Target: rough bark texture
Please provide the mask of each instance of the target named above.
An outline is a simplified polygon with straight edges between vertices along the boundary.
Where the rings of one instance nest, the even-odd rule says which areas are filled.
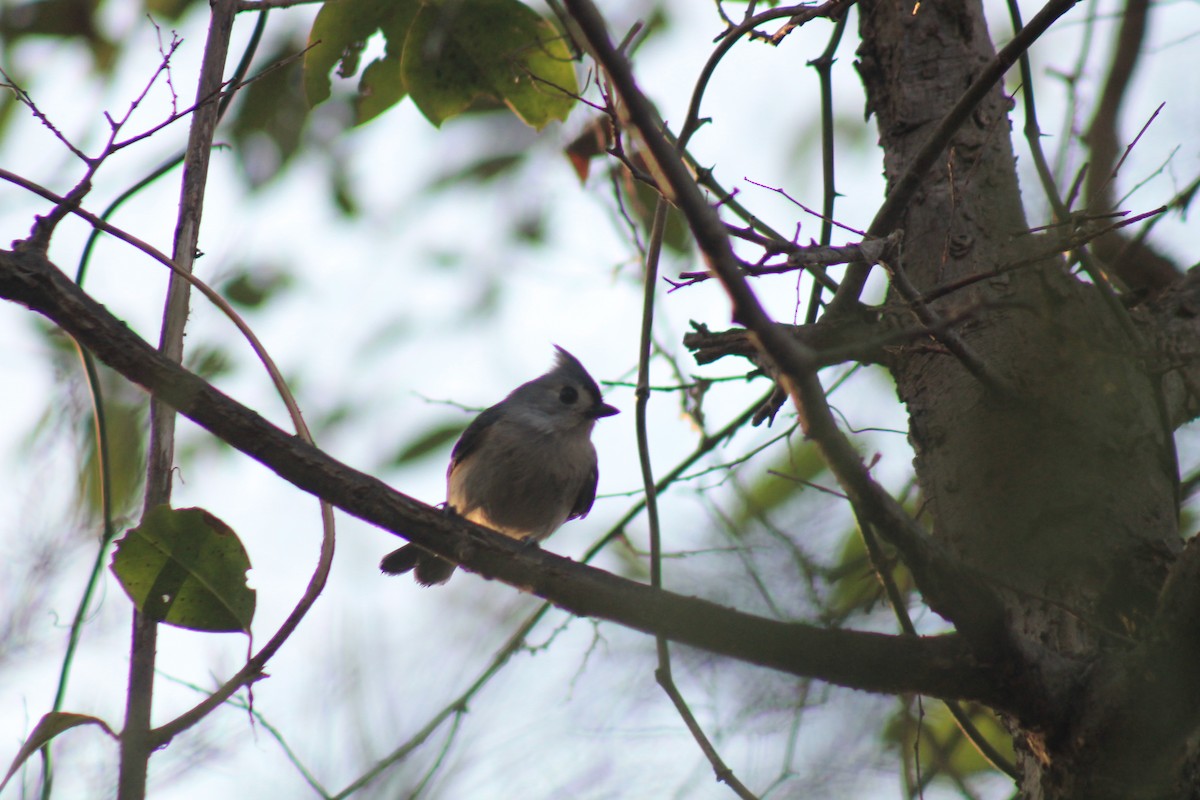
[[[1015,390],[1009,399],[987,388],[944,348],[926,343],[898,348],[889,366],[908,410],[916,470],[939,538],[1004,593],[1014,631],[1071,658],[1097,659],[1143,635],[1171,562],[1181,548],[1177,519],[1177,475],[1170,427],[1157,378],[1145,370],[1145,344],[1117,304],[1106,302],[1098,288],[1065,273],[1056,258],[1045,259],[949,294],[933,304],[944,316],[968,306],[987,309],[961,330],[969,347]],[[1027,235],[1011,145],[1007,100],[997,86],[959,133],[904,213],[905,248],[899,267],[921,291],[1037,256],[1038,238]],[[871,0],[859,4],[862,39],[858,64],[879,129],[888,180],[894,182],[924,139],[994,52],[979,2],[909,3]],[[1096,709],[1133,708],[1128,695],[1140,683],[1126,670],[1112,669],[1103,688],[1088,673],[1077,676],[1086,707],[1052,709],[1048,715],[1061,723],[1035,732],[1011,720],[1021,759],[1023,797],[1190,796],[1172,794],[1183,740],[1158,741],[1160,752],[1171,751],[1170,773],[1148,781],[1134,762],[1101,777],[1092,745],[1122,715]]]

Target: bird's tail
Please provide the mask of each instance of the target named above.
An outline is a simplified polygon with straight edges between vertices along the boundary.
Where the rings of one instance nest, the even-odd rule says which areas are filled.
[[[421,549],[412,544],[407,544],[385,556],[380,563],[380,568],[385,574],[398,575],[415,570],[415,579],[420,585],[431,586],[447,582],[455,569],[455,565]]]

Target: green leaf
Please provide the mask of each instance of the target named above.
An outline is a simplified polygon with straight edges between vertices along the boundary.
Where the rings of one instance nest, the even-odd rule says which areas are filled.
[[[887,602],[884,589],[873,569],[861,534],[857,526],[852,526],[843,533],[842,551],[837,561],[831,568],[828,577],[832,584],[832,590],[828,603],[831,613],[840,619],[858,613],[868,612],[879,604]],[[893,556],[891,548],[881,542],[885,558],[890,567],[891,576],[902,597],[909,602],[915,588],[911,574],[905,565]]]
[[[511,153],[489,154],[463,167],[436,178],[428,184],[427,189],[432,192],[458,188],[463,184],[485,184],[500,177],[513,173],[517,168],[525,163],[528,155],[526,151]]]
[[[400,57],[391,55],[391,44],[389,39],[388,53],[384,58],[375,60],[364,70],[359,86],[359,93],[355,101],[356,123],[361,124],[367,122],[403,99],[406,93],[401,67]]]
[[[408,463],[419,459],[435,451],[456,439],[465,429],[464,425],[455,423],[438,427],[416,438],[403,447],[390,461],[390,466],[402,466]]]
[[[108,472],[104,474],[96,432],[94,414],[88,414],[80,422],[78,430],[83,461],[79,475],[80,498],[88,509],[100,515],[103,509],[103,489],[107,486],[114,513],[123,514],[134,508],[142,489],[145,472],[146,407],[144,397],[129,391],[129,384],[112,380],[116,376],[104,365],[96,363],[104,400],[104,415],[108,446]]]
[[[400,2],[393,7],[388,14],[379,20],[379,26],[387,41],[385,56],[372,62],[364,71],[360,81],[355,106],[357,114],[356,124],[365,123],[402,100],[409,93],[403,76],[402,59],[406,40],[413,22],[420,8],[419,2]]]
[[[516,0],[469,0],[456,4],[425,3],[413,22],[403,52],[403,77],[410,93],[421,112],[436,126],[476,104],[488,100],[502,102],[530,126],[540,129],[553,119],[564,120],[574,104],[578,90],[571,54],[561,33],[552,24]]]
[[[255,609],[255,591],[246,585],[246,576],[250,563],[242,543],[232,529],[203,509],[195,508],[174,510],[164,505],[150,511],[138,527],[129,530],[114,552],[111,569],[139,611],[153,619],[187,629],[216,632],[249,632]]]
[[[216,378],[229,372],[233,365],[228,353],[223,347],[205,344],[199,344],[189,349],[186,360],[187,368],[192,372],[208,381],[212,381]]]
[[[309,104],[315,106],[329,97],[331,92],[330,72],[335,65],[340,65],[339,73],[343,78],[357,73],[358,57],[366,41],[394,15],[415,14],[416,0],[327,0],[318,13],[309,36],[309,48],[304,57],[304,88]]]
[[[769,467],[769,471],[777,474],[765,474],[756,479],[748,488],[732,518],[735,529],[743,529],[761,515],[775,510],[806,492],[811,493],[816,492],[802,481],[819,482],[824,478],[828,483],[834,484],[832,477],[827,477],[825,463],[814,441],[797,438],[797,440],[780,449]]]
[[[119,54],[118,44],[106,37],[103,31],[106,26],[99,24],[102,15],[99,4],[74,0],[28,0],[28,2],[0,2],[0,41],[9,46],[22,37],[48,37],[81,40],[91,51],[94,63],[101,72],[108,73],[114,65]],[[54,43],[61,47],[63,43]]]
[[[672,205],[668,207],[666,225],[664,229],[663,244],[675,253],[686,254],[691,252],[693,240],[692,233],[682,213]],[[635,215],[648,235],[651,228],[658,195],[654,189],[641,181],[633,181],[633,192],[631,206]],[[630,198],[627,186],[625,196]]]
[[[264,61],[275,66],[259,75],[242,90],[241,102],[232,107],[229,130],[233,138],[240,146],[235,150],[243,165],[243,173],[252,187],[261,186],[281,172],[300,151],[304,142],[303,134],[310,110],[309,103],[300,80],[301,65],[294,59],[301,48],[290,39],[265,55]]]
[[[540,129],[553,119],[564,120],[574,104],[578,89],[571,51],[557,27],[517,0],[462,0],[452,3],[439,0],[326,0],[314,22],[304,63],[304,91],[311,106],[326,100],[331,94],[330,73],[336,65],[342,78],[355,74],[366,41],[378,31],[387,41],[386,54],[367,65],[361,77],[356,105],[358,123],[368,121],[411,94],[419,109],[436,125],[473,107],[504,103],[526,123]]]
[[[145,0],[145,7],[144,11],[155,19],[160,21],[164,19],[172,21],[179,20],[188,10],[201,5],[202,0]]]
[[[996,773],[996,769],[965,736],[944,703],[929,702],[924,705],[924,713],[919,717],[913,714],[911,708],[903,707],[889,720],[882,732],[883,741],[897,751],[906,753],[909,758],[914,751],[920,755],[922,774],[937,776],[952,776],[956,783],[980,774]],[[974,726],[997,752],[1011,763],[1014,758],[1012,739],[992,712],[983,706],[971,703],[961,703],[961,707]],[[916,742],[923,742],[924,746],[915,747]]]
[[[260,265],[248,265],[241,268],[230,278],[223,282],[220,288],[221,294],[233,304],[246,308],[260,308],[284,290],[291,288],[294,282],[291,274],[281,269]]]
[[[69,712],[50,712],[42,717],[16,755],[6,775],[0,783],[0,791],[4,788],[24,762],[32,755],[58,735],[72,728],[87,724],[97,725],[113,739],[117,739],[116,735],[106,723],[97,717]]]

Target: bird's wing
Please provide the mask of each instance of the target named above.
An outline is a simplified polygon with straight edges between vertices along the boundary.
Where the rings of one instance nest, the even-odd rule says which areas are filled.
[[[572,506],[568,519],[580,518],[586,516],[594,504],[598,481],[598,470],[594,466],[588,474]]]
[[[453,448],[450,463],[447,470],[447,476],[463,461],[476,451],[483,440],[485,431],[498,420],[501,414],[496,405],[480,413],[464,431]]]

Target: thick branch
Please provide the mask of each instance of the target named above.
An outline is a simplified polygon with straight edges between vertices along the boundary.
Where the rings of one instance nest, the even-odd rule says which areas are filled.
[[[863,308],[861,314],[849,314],[804,325],[777,324],[785,333],[813,351],[816,365],[822,367],[853,361],[865,364],[882,364],[886,358],[885,347],[926,335],[924,331],[905,330],[894,314],[885,319],[877,312]],[[716,332],[694,323],[695,329],[683,337],[683,345],[693,352],[698,365],[709,364],[727,356],[740,356],[749,360],[758,368],[765,371],[772,369],[769,361],[763,358],[752,333],[742,327]]]
[[[0,250],[0,297],[21,303],[53,320],[102,361],[234,447],[251,456],[297,487],[329,500],[344,511],[462,563],[468,569],[530,591],[574,613],[597,617],[769,668],[865,690],[888,693],[913,692],[939,697],[976,700],[1018,714],[1035,707],[1027,691],[1012,690],[1002,666],[978,663],[958,636],[924,638],[887,636],[770,621],[698,599],[659,591],[515,542],[398,493],[379,480],[348,467],[275,426],[163,356],[83,292],[38,252]]]

